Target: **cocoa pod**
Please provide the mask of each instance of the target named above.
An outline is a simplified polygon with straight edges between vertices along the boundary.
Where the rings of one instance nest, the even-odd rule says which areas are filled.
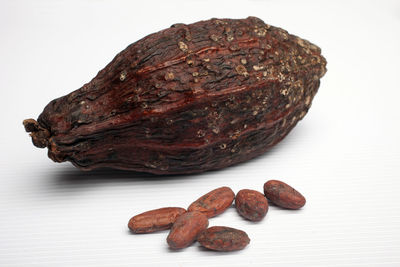
[[[187,247],[193,243],[197,238],[200,233],[207,228],[208,224],[208,220],[206,216],[202,213],[195,211],[193,212],[187,212],[179,216],[176,221],[173,225],[167,238],[167,242],[170,248],[175,249],[181,249]]]
[[[162,230],[170,229],[177,218],[179,216],[186,212],[186,210],[182,208],[176,207],[165,207],[167,208],[162,208],[148,211],[137,215],[133,217],[129,220],[128,226],[130,230],[134,233],[149,233]]]
[[[254,190],[244,189],[239,191],[236,195],[235,200],[235,205],[236,209],[240,215],[249,220],[254,221],[259,221],[263,219],[266,215],[268,211],[268,202],[263,194]]]
[[[276,205],[284,208],[291,209],[299,209],[305,205],[306,201],[303,195],[289,185],[281,181],[275,180],[268,180],[264,185],[264,193],[267,198]]]
[[[247,234],[243,231],[236,229],[228,227],[220,226],[215,226],[207,229],[202,232],[199,236],[197,240],[202,246],[206,248],[211,250],[222,251],[231,251],[240,250],[244,248],[249,244],[250,240]]]
[[[213,217],[220,214],[225,211],[229,207],[230,207],[235,197],[234,191],[228,187],[221,187],[216,189],[215,189],[204,195],[195,201],[188,207],[188,211],[198,211],[203,213],[209,218]]]
[[[256,17],[245,19],[213,19],[190,24],[176,24],[169,28],[150,35],[130,45],[120,53],[88,83],[67,95],[51,101],[37,119],[27,119],[23,123],[35,146],[48,148],[48,156],[55,162],[69,161],[84,170],[106,167],[162,174],[194,173],[226,167],[258,156],[282,140],[308,111],[320,84],[320,78],[326,73],[326,61],[317,46],[280,28],[271,26]]]

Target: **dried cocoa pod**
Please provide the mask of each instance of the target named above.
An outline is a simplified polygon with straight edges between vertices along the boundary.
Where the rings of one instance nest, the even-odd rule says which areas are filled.
[[[130,45],[120,53],[88,83],[72,93],[51,101],[36,120],[30,119],[23,121],[26,131],[30,133],[35,147],[48,147],[48,156],[56,162],[70,161],[76,166],[84,170],[106,167],[162,174],[194,173],[221,168],[245,161],[261,154],[282,140],[308,111],[320,84],[320,78],[326,73],[326,61],[317,46],[280,28],[271,26],[256,17],[245,19],[213,19],[190,24],[176,24],[169,28],[150,35]]]
[[[249,220],[254,221],[259,221],[263,219],[266,215],[268,211],[268,202],[264,195],[257,191],[248,189],[244,189],[239,191],[236,195],[235,200],[235,205],[236,209],[240,215]]]
[[[163,208],[152,210],[139,214],[133,217],[129,221],[128,226],[130,230],[134,233],[149,233],[162,230],[170,229],[177,218],[181,215],[187,211],[183,208],[177,207],[167,207]]]
[[[244,248],[249,244],[250,240],[247,234],[243,231],[233,228],[222,226],[215,226],[207,229],[202,232],[199,236],[197,240],[202,246],[206,248],[211,250],[222,251],[231,251],[240,250]]]
[[[173,225],[167,238],[167,242],[170,248],[175,249],[181,249],[187,247],[193,243],[197,238],[200,233],[207,228],[208,224],[208,219],[204,214],[200,212],[195,211],[193,212],[187,212],[179,216],[176,221]]]
[[[188,207],[188,211],[198,211],[203,213],[209,218],[213,217],[220,214],[225,211],[229,207],[230,207],[235,197],[235,195],[231,188],[227,187],[222,187],[215,189],[204,195],[195,201]]]
[[[306,201],[303,195],[289,185],[281,181],[275,180],[268,180],[264,185],[264,193],[267,198],[276,205],[284,208],[291,209],[299,209],[305,205]]]

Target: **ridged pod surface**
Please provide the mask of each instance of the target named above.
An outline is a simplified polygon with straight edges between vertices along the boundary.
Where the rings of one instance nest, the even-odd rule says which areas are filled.
[[[224,167],[248,160],[263,153],[284,138],[307,112],[320,84],[320,78],[326,73],[326,61],[317,46],[280,28],[271,26],[256,17],[245,19],[213,19],[190,24],[176,24],[169,28],[150,35],[130,45],[120,53],[88,83],[78,90],[50,102],[37,120],[29,119],[24,121],[26,131],[30,132],[35,146],[48,148],[48,156],[56,162],[70,161],[76,166],[85,170],[106,167],[163,174],[195,173]]]

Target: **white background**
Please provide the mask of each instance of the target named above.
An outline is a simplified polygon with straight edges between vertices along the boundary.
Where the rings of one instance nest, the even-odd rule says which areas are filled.
[[[0,266],[223,266],[331,266],[400,266],[400,261],[400,111],[399,63],[400,59],[400,5],[399,1],[218,1],[205,0],[165,1],[23,1],[1,1],[0,8],[0,114],[1,118],[0,145]],[[49,101],[77,89],[96,75],[117,53],[136,40],[178,22],[189,23],[214,17],[225,18],[244,18],[250,15],[257,16],[272,25],[281,27],[320,46],[328,62],[328,70],[309,113],[283,141],[264,155],[246,163],[219,171],[187,176],[152,177],[128,172],[110,171],[81,172],[68,163],[56,164],[46,157],[47,151],[35,148],[22,125],[22,119],[38,116]],[[267,179],[280,179],[292,185],[306,196],[308,204],[300,211],[290,211],[271,206],[265,219],[258,223],[251,223],[241,218],[233,208],[210,221],[210,226],[224,225],[246,230],[252,241],[245,250],[233,253],[219,253],[203,250],[197,244],[178,252],[170,251],[165,241],[168,232],[140,235],[131,235],[126,225],[131,216],[144,211],[165,206],[187,206],[201,195],[217,187],[230,186],[235,192],[244,188],[260,190]]]

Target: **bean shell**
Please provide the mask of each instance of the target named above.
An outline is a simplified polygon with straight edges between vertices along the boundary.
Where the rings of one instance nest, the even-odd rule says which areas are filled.
[[[231,188],[227,187],[222,187],[215,189],[204,195],[191,204],[188,208],[188,211],[198,211],[203,213],[209,218],[213,217],[220,214],[225,211],[229,207],[230,207],[235,197],[235,195]]]
[[[170,248],[175,249],[181,249],[190,246],[197,238],[200,233],[207,228],[208,224],[208,219],[203,213],[194,211],[195,212],[189,212],[185,213],[178,217],[176,221],[173,225],[167,238],[167,242]]]
[[[183,208],[175,207],[166,207],[163,208],[152,210],[139,214],[133,217],[129,221],[128,226],[130,230],[134,233],[149,233],[162,230],[170,229],[175,221],[176,221],[177,217],[187,211]]]
[[[264,184],[264,193],[267,198],[276,205],[284,208],[291,209],[299,209],[305,205],[306,201],[303,195],[289,185],[281,181],[275,180],[270,180]]]
[[[244,248],[249,244],[250,240],[248,236],[244,231],[233,228],[222,226],[215,226],[207,229],[200,234],[198,238],[198,242],[204,247],[211,250],[222,251],[231,251],[240,250]]]
[[[240,215],[249,220],[254,221],[259,221],[263,219],[266,215],[268,211],[268,202],[263,194],[255,190],[243,189],[238,192],[235,199],[235,205],[236,209]]]

